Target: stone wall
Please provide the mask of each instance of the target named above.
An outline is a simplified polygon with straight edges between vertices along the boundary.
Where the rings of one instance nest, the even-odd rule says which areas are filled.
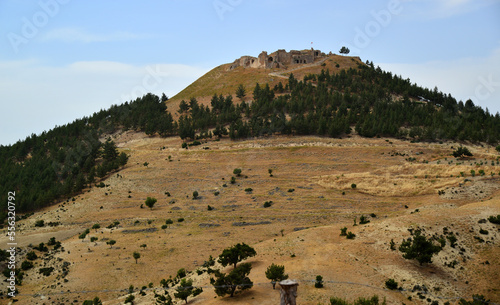
[[[278,50],[270,54],[265,51],[261,52],[258,57],[247,56],[243,56],[233,62],[229,69],[231,70],[238,67],[251,68],[263,68],[267,69],[280,68],[285,69],[293,65],[310,64],[316,61],[316,59],[325,57],[327,55],[319,50],[315,50],[311,48],[310,50],[301,50],[303,51],[292,50],[289,52],[283,49]]]

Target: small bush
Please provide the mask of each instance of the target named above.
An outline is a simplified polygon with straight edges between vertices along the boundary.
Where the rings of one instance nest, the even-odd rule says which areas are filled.
[[[390,279],[386,280],[385,284],[386,288],[390,289],[391,290],[396,290],[398,287],[398,283],[393,279]]]
[[[237,175],[238,177],[241,176],[242,170],[240,168],[236,168],[233,170],[233,174]]]
[[[186,219],[182,218],[178,218],[177,221],[180,223],[184,221]]]
[[[488,235],[489,233],[487,230],[481,229],[480,228],[479,233],[484,235]]]
[[[245,192],[251,192],[254,190],[251,188],[247,188],[246,187]]]
[[[295,191],[296,190],[292,188],[287,190],[289,191],[287,192],[291,192],[290,193]]]
[[[26,258],[29,260],[36,260],[38,257],[34,251],[31,251],[27,253]]]
[[[35,227],[44,227],[45,225],[44,220],[39,220],[35,222]]]
[[[194,191],[193,194],[193,199],[198,199],[199,197],[199,193],[196,191]]]
[[[346,236],[347,239],[354,239],[356,235],[353,233],[349,231]]]
[[[50,275],[54,270],[54,268],[53,267],[50,267],[46,268],[41,268],[39,269],[39,273],[45,276],[50,276]]]
[[[488,221],[494,224],[500,224],[500,215],[495,216],[497,217],[493,216],[490,216],[488,219]]]
[[[354,189],[356,189],[357,185],[353,183],[352,185],[351,183],[351,188]]]
[[[341,231],[340,237],[341,236],[347,236],[347,227],[344,227],[340,229]]]
[[[359,224],[366,224],[370,222],[363,214],[360,218]]]
[[[32,262],[26,260],[22,262],[21,267],[22,270],[27,270],[33,268],[33,266],[34,266]]]
[[[186,272],[185,268],[182,268],[178,270],[177,273],[177,277],[180,278],[180,279],[185,277],[186,276]]]
[[[395,243],[393,239],[391,239],[390,244],[390,248],[393,252],[394,251],[396,250],[395,245]]]
[[[264,204],[264,208],[266,208],[271,207],[272,203],[272,201],[266,201]]]
[[[323,282],[323,277],[321,275],[317,275],[319,276],[316,276],[315,287],[316,288],[322,288],[324,287]]]

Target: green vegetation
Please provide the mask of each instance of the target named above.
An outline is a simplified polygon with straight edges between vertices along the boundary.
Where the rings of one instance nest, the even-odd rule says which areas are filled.
[[[323,277],[321,275],[317,275],[316,278],[315,285],[314,283],[315,288],[323,288],[324,286],[323,281]]]
[[[183,278],[180,283],[180,285],[176,288],[176,292],[174,294],[175,297],[179,299],[184,300],[187,305],[187,301],[188,297],[193,295],[195,291],[195,289],[193,286],[193,282],[191,279],[187,280]]]
[[[366,218],[363,214],[360,218],[359,224],[366,224],[370,222],[371,221],[367,219],[367,216]]]
[[[110,245],[110,250],[115,243],[116,245],[116,241],[114,240],[110,240],[105,243],[109,245]]]
[[[219,257],[218,262],[223,266],[232,265],[236,268],[237,263],[247,258],[252,257],[256,255],[256,251],[251,247],[244,243],[239,243],[231,247],[224,249],[222,253]]]
[[[271,282],[274,290],[277,282],[279,282],[288,278],[288,274],[285,274],[284,266],[282,265],[275,265],[273,262],[267,269],[265,273],[266,277],[267,278],[272,281]]]
[[[412,232],[412,237],[408,238],[407,240],[403,240],[398,250],[403,253],[403,258],[408,259],[416,259],[421,265],[424,263],[431,263],[433,255],[438,253],[442,250],[441,246],[435,245],[433,244],[432,240],[428,239],[422,234],[420,228]]]
[[[157,201],[157,199],[152,197],[147,197],[147,199],[145,201],[146,206],[148,206],[152,211],[152,209]]]
[[[237,289],[241,291],[252,288],[254,283],[248,277],[252,267],[250,263],[243,263],[233,269],[229,274],[221,273],[220,271],[216,270],[214,274],[215,278],[210,278],[210,283],[214,286],[215,292],[217,295],[222,297],[228,294],[232,297],[235,295]]]
[[[233,170],[233,174],[238,176],[239,177],[241,176],[242,170],[239,168],[237,168]]]
[[[490,304],[490,300],[484,299],[486,298],[482,295],[476,295],[476,294],[472,296],[472,301],[468,301],[462,298],[463,299],[460,299],[458,304],[461,305],[486,305]]]
[[[136,265],[138,260],[141,256],[142,255],[138,252],[133,252],[133,255],[132,255],[135,260],[136,263]]]
[[[456,158],[462,158],[468,156],[473,156],[473,155],[467,147],[461,146],[454,151],[453,151],[452,155]]]
[[[5,219],[8,191],[18,190],[16,205],[18,213],[40,209],[59,199],[72,197],[126,164],[129,157],[124,153],[119,153],[114,142],[108,138],[103,144],[99,140],[102,136],[120,130],[142,131],[149,135],[169,136],[176,135],[183,139],[197,140],[212,136],[208,129],[214,129],[213,134],[219,137],[228,136],[232,139],[239,139],[277,134],[292,135],[312,135],[340,137],[350,133],[353,126],[358,134],[364,137],[384,136],[410,139],[416,141],[439,141],[448,140],[478,142],[485,142],[491,145],[498,145],[500,132],[500,117],[492,114],[475,105],[471,100],[457,102],[452,96],[434,89],[422,88],[399,76],[371,65],[359,64],[357,69],[337,70],[333,73],[324,70],[314,76],[315,86],[309,81],[299,81],[291,74],[286,85],[274,88],[258,84],[254,87],[252,103],[235,103],[231,96],[213,95],[210,106],[201,105],[194,97],[189,102],[181,101],[179,108],[180,117],[176,122],[162,100],[167,100],[151,93],[129,102],[111,107],[84,118],[37,135],[33,134],[25,139],[9,146],[0,146],[0,212],[0,222]],[[457,149],[456,156],[467,156],[467,152],[465,147]],[[429,102],[418,102],[419,96],[425,97]],[[238,96],[242,99],[244,95],[240,87]]]
[[[193,194],[193,199],[195,199],[195,200],[199,198],[199,194],[198,191],[194,191]]]
[[[398,289],[398,283],[393,279],[390,279],[386,280],[385,284],[386,288],[388,288],[390,290],[394,290]]]
[[[488,219],[488,221],[494,224],[500,224],[500,215],[496,215],[498,216],[490,216]]]
[[[346,236],[347,239],[354,239],[356,235],[350,231],[349,231]]]

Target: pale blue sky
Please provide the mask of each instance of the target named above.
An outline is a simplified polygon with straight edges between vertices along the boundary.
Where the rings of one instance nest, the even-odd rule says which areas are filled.
[[[313,48],[336,53],[344,45],[351,49],[351,53],[424,86],[440,90],[464,101],[469,98],[492,113],[500,112],[500,0],[389,0],[353,1],[319,0],[315,1],[281,0],[174,0],[112,1],[44,0],[34,1],[0,0],[0,144],[11,144],[33,133],[38,133],[89,115],[103,108],[132,99],[147,92],[172,96],[214,67],[245,55],[257,56],[263,50],[268,51]]]

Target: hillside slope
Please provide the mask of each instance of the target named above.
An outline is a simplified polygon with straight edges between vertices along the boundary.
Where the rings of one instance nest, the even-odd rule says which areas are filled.
[[[22,255],[53,236],[62,243],[64,250],[35,251],[41,258],[35,260],[33,269],[27,270],[23,284],[19,287],[21,304],[64,303],[100,297],[107,304],[123,304],[128,286],[141,287],[152,283],[157,290],[161,280],[175,275],[178,269],[197,270],[210,255],[216,257],[225,248],[240,242],[255,246],[258,255],[248,260],[254,265],[250,276],[256,287],[234,298],[216,298],[206,275],[189,274],[205,291],[189,304],[275,304],[280,297],[263,274],[270,263],[283,264],[291,278],[299,280],[299,304],[326,304],[331,296],[352,298],[376,294],[387,299],[389,303],[421,304],[414,286],[425,285],[429,290],[425,297],[442,302],[479,293],[499,303],[498,294],[498,225],[477,222],[500,212],[499,189],[495,177],[467,177],[470,181],[461,187],[476,187],[476,197],[461,197],[458,191],[453,200],[438,194],[438,190],[450,191],[464,182],[456,178],[462,171],[481,168],[499,173],[500,167],[488,165],[496,156],[495,152],[479,146],[470,147],[476,157],[464,165],[449,156],[453,143],[431,145],[397,140],[352,138],[334,139],[315,137],[277,137],[240,141],[215,141],[181,150],[181,139],[147,137],[132,131],[112,135],[120,149],[131,155],[126,168],[106,179],[104,188],[93,188],[70,200],[44,210],[18,223]],[[457,248],[451,248],[448,243],[431,265],[420,267],[416,262],[404,260],[399,252],[388,249],[392,238],[398,246],[409,235],[408,228],[422,227],[428,235],[442,234],[445,227],[458,237]],[[370,185],[380,182],[397,166],[410,177],[418,170],[411,183],[392,185],[379,183],[382,193],[372,193]],[[401,293],[382,289],[387,278],[393,278],[405,289]],[[154,292],[148,291],[144,297],[135,290],[136,304],[151,304]],[[366,216],[375,213],[367,225],[352,226],[354,217]],[[149,195],[159,200],[153,209],[139,207]],[[353,241],[338,236],[344,226],[357,235]],[[312,286],[316,275],[322,275],[326,281],[324,290]],[[61,222],[57,227],[34,227],[38,220]],[[242,168],[242,174],[233,185],[229,182],[234,168]],[[102,228],[90,231],[84,239],[77,238],[85,229],[89,229],[97,222]],[[343,183],[323,184],[322,177],[338,177]],[[55,267],[50,277],[38,273],[40,267]],[[358,174],[373,173],[369,181],[360,181]],[[141,253],[137,265],[131,256],[135,250]],[[166,218],[174,220],[174,224],[163,230]],[[273,201],[271,207],[263,208],[264,201]],[[195,190],[201,196],[195,200],[191,197]],[[479,229],[488,230],[488,235],[479,235]],[[117,221],[119,225],[109,229],[105,227]],[[453,268],[444,266],[454,261],[458,264]],[[406,161],[407,156],[416,157],[414,162]],[[106,245],[109,240],[117,240],[115,245]],[[414,184],[414,191],[408,190],[408,184]],[[90,237],[98,237],[97,242],[90,242]],[[273,169],[273,177],[269,176],[268,169]],[[482,244],[474,236],[484,238]],[[403,192],[389,190],[402,188]],[[6,243],[5,234],[0,241]]]

